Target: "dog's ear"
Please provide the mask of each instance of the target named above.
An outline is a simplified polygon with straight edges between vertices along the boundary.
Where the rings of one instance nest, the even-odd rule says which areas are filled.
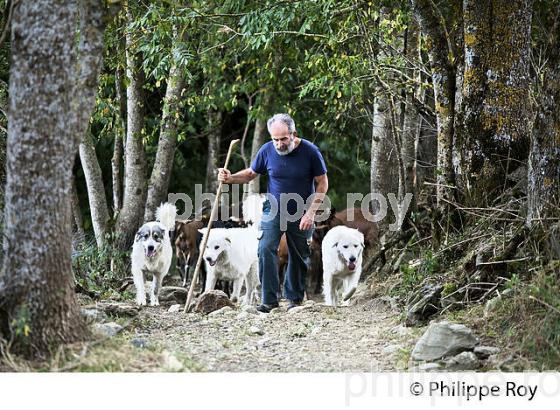
[[[202,229],[198,229],[198,232],[202,234],[203,236],[207,230],[207,228],[200,228]]]
[[[365,246],[364,242],[361,242],[360,245],[363,250],[365,247]]]

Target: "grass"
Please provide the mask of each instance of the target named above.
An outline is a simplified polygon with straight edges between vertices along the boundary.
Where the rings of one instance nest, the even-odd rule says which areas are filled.
[[[411,359],[412,349],[411,347],[401,347],[397,352],[394,359],[395,367],[400,370],[405,371],[409,368],[410,363]]]
[[[430,249],[421,252],[420,261],[412,261],[401,264],[399,268],[400,276],[400,283],[398,286],[391,288],[391,296],[404,296],[416,288],[428,278],[432,277],[438,273],[441,269],[442,264],[439,258]]]
[[[186,355],[180,352],[166,351],[161,345],[149,342],[146,347],[139,348],[130,343],[134,336],[125,332],[112,338],[69,345],[59,351],[49,361],[37,362],[24,361],[16,357],[11,357],[0,366],[3,371],[65,372],[164,372],[168,371],[195,372],[205,371],[202,366]],[[180,368],[168,366],[169,360],[165,357],[173,357]]]
[[[484,328],[487,333],[494,335],[501,344],[525,360],[532,370],[560,369],[560,281],[558,276],[560,271],[560,261],[554,261],[546,266],[539,268],[529,282],[522,282],[516,281],[511,297],[505,297],[498,301]]]

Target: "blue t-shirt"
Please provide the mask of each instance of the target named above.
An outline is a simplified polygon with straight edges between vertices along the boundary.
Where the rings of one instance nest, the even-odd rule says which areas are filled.
[[[317,146],[307,140],[301,139],[299,145],[289,154],[282,156],[277,153],[272,141],[265,143],[259,150],[251,164],[251,169],[255,172],[261,174],[268,174],[268,193],[275,197],[280,207],[280,194],[298,194],[302,198],[304,202],[315,192],[314,181],[315,177],[326,174],[327,170],[324,160]],[[297,204],[293,199],[287,202],[287,211],[290,215],[294,215],[297,209]],[[281,208],[279,212],[284,212]]]

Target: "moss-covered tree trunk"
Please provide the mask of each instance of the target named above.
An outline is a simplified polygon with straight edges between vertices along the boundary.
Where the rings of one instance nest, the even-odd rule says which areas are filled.
[[[437,146],[436,193],[438,209],[443,213],[448,207],[447,200],[454,198],[454,191],[449,187],[454,185],[454,174],[452,164],[452,147],[454,131],[455,99],[455,69],[453,59],[453,51],[449,46],[452,40],[442,24],[440,11],[435,8],[435,3],[430,0],[412,0],[413,11],[416,18],[426,39],[430,63],[435,102],[435,106],[437,126]]]
[[[29,357],[46,356],[61,344],[78,340],[85,336],[86,330],[75,298],[71,262],[72,213],[71,206],[72,168],[81,134],[85,131],[94,105],[102,54],[104,23],[103,3],[92,0],[79,2],[80,37],[78,62],[75,49],[76,3],[72,1],[39,1],[19,2],[14,6],[11,30],[12,61],[10,76],[10,105],[7,156],[7,170],[4,254],[10,256],[5,258],[0,277],[0,330],[2,337],[13,340],[13,348]]]
[[[457,133],[457,143],[459,152],[460,186],[470,202],[474,202],[479,206],[489,202],[505,184],[505,175],[514,170],[527,159],[532,118],[532,106],[529,93],[532,84],[530,65],[532,0],[465,0],[463,12],[464,34],[464,62],[463,101]]]
[[[465,0],[463,9],[464,51],[463,80],[461,89],[462,101],[461,107],[457,111],[455,150],[456,155],[455,160],[456,180],[464,199],[471,197],[471,182],[474,162],[481,157],[480,148],[475,145],[474,135],[483,133],[482,124],[480,120],[482,114],[486,84],[484,65],[484,45],[491,30],[489,25],[490,1]]]
[[[560,6],[545,18],[551,21],[548,39],[545,43],[547,52],[547,63],[542,72],[537,89],[537,108],[532,136],[528,170],[528,206],[526,223],[530,227],[540,219],[558,215],[558,206],[560,202],[560,49],[558,43],[560,39],[560,22],[557,18],[560,14]],[[545,225],[548,229],[549,224],[544,221]]]

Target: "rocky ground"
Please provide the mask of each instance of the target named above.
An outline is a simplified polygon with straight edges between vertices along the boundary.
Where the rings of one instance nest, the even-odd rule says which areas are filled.
[[[93,319],[99,334],[111,336],[84,354],[73,364],[66,363],[60,368],[81,371],[160,371],[281,372],[348,372],[395,371],[407,369],[409,357],[415,342],[421,334],[421,330],[402,326],[399,319],[400,312],[392,298],[371,299],[358,294],[351,306],[334,308],[325,306],[318,299],[306,301],[303,306],[287,311],[285,301],[269,314],[260,313],[253,307],[244,306],[226,307],[209,314],[193,313],[173,312],[169,311],[174,302],[164,302],[161,306],[142,308],[131,317],[121,314],[102,313]],[[96,312],[91,304],[87,309]]]
[[[396,370],[395,360],[401,349],[410,349],[409,330],[397,325],[396,314],[387,304],[380,302],[367,305],[362,304],[334,309],[310,301],[302,307],[287,312],[284,305],[269,314],[258,313],[254,308],[224,308],[209,315],[197,314],[170,313],[161,308],[145,308],[140,315],[141,324],[129,333],[136,341],[144,340],[148,343],[157,343],[165,350],[189,357],[201,370],[210,371],[292,372],[361,371],[377,370],[381,371]]]
[[[125,303],[103,308],[104,313],[95,319],[94,329],[109,339],[83,356],[71,369],[85,371],[89,370],[152,371],[277,372],[334,372],[482,370],[494,368],[497,360],[487,360],[493,354],[495,359],[499,349],[482,345],[473,331],[464,325],[442,322],[442,318],[435,320],[430,326],[406,327],[402,325],[402,311],[394,299],[389,297],[372,298],[361,288],[350,306],[331,308],[323,305],[319,299],[306,301],[303,306],[287,311],[285,302],[268,314],[258,313],[254,306],[226,306],[209,313],[183,313],[183,306],[171,301],[156,307],[134,308],[130,313]],[[133,317],[128,319],[122,317],[131,313]],[[224,301],[220,299],[217,306],[223,306]]]
[[[398,325],[398,312],[389,300],[378,299],[334,309],[312,300],[306,302],[304,306],[288,311],[284,303],[269,314],[258,313],[254,307],[243,306],[225,307],[208,315],[201,313],[193,313],[169,312],[170,303],[157,307],[146,307],[134,318],[122,324],[125,328],[114,338],[123,344],[129,344],[140,354],[151,351],[161,353],[162,360],[140,370],[165,370],[281,372],[384,371],[397,370],[398,361],[408,357],[416,337],[412,337],[414,330]],[[124,365],[121,370],[135,370],[133,365],[131,369]]]
[[[446,322],[441,318],[436,318],[427,326],[405,327],[403,310],[392,297],[373,298],[361,287],[349,306],[333,308],[324,306],[319,298],[307,301],[300,307],[287,311],[285,302],[268,314],[257,312],[254,306],[228,305],[210,313],[183,313],[183,306],[172,298],[159,306],[140,308],[129,302],[119,302],[82,300],[82,311],[90,323],[96,337],[91,341],[71,347],[67,351],[59,352],[50,363],[42,364],[40,368],[30,368],[25,364],[10,360],[8,368],[0,370],[105,371],[287,372],[346,372],[508,370],[498,348],[483,345],[480,336],[467,326]],[[229,302],[225,294],[221,293],[214,308]],[[169,287],[167,294],[177,296],[177,288]]]

